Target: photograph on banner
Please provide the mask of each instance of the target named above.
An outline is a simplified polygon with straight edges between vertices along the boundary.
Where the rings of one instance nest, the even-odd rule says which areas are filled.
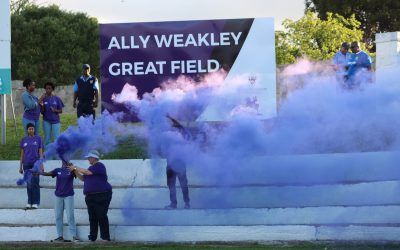
[[[215,84],[225,89],[234,87],[231,83],[241,79],[242,84],[240,94],[236,93],[242,99],[228,107],[225,102],[223,109],[217,105],[221,102],[216,95],[191,119],[205,121],[223,121],[228,120],[231,113],[245,105],[257,107],[254,112],[258,112],[260,119],[266,119],[276,116],[276,76],[274,26],[272,18],[249,18],[243,19],[184,21],[140,23],[102,24],[100,26],[102,109],[111,112],[124,112],[129,120],[137,121],[138,117],[129,113],[123,105],[113,101],[113,96],[122,94],[125,84],[133,86],[137,89],[137,95],[139,99],[146,93],[151,93],[156,89],[166,85],[183,76],[189,78],[195,82],[200,82],[210,75],[219,75],[214,78]]]

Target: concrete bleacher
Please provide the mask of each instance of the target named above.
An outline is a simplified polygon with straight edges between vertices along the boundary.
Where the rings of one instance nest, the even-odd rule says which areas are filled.
[[[113,186],[113,196],[109,213],[111,236],[116,241],[188,242],[199,241],[224,241],[321,240],[400,240],[400,173],[398,164],[400,154],[393,152],[368,153],[273,156],[258,157],[249,161],[246,168],[235,168],[230,170],[230,182],[221,184],[219,173],[214,175],[202,173],[200,168],[188,167],[189,186],[192,209],[182,209],[181,194],[178,186],[178,209],[174,210],[163,209],[169,202],[165,176],[165,160],[103,160],[107,168],[110,182]],[[55,180],[50,177],[41,177],[41,209],[24,211],[26,200],[26,189],[15,184],[16,180],[22,176],[18,172],[19,161],[0,161],[0,241],[47,241],[56,237],[53,206]],[[82,181],[75,180],[75,214],[80,238],[86,240],[89,229],[87,212],[82,191]],[[50,170],[59,166],[60,161],[46,161],[45,170]],[[77,166],[88,167],[87,160],[78,160],[74,161]],[[65,237],[69,238],[67,226],[65,227]]]

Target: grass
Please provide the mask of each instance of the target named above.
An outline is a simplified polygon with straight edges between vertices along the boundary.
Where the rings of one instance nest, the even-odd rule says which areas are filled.
[[[51,249],[65,250],[73,248],[74,249],[87,249],[91,250],[98,249],[128,250],[128,249],[139,250],[151,250],[155,249],[168,250],[203,250],[207,249],[224,250],[241,250],[260,249],[273,250],[277,249],[300,250],[361,250],[384,249],[400,249],[400,245],[393,243],[386,243],[382,244],[376,243],[354,242],[347,243],[345,242],[334,242],[326,243],[322,242],[292,243],[287,243],[283,242],[271,245],[253,244],[249,243],[237,244],[207,244],[203,243],[199,244],[171,244],[167,243],[163,244],[148,243],[150,244],[136,243],[108,243],[110,244],[86,243],[75,244],[69,243],[58,244],[44,243],[17,243],[15,244],[11,243],[6,245],[0,246],[0,250],[7,249],[30,249],[28,250],[40,249],[44,250]]]
[[[20,154],[19,142],[24,135],[24,129],[23,129],[21,117],[16,117],[17,136],[16,137],[14,126],[14,122],[12,118],[7,118],[6,129],[6,145],[0,145],[0,160],[19,160]],[[104,155],[103,159],[128,159],[147,158],[145,141],[137,140],[133,135],[126,137],[118,139],[118,145],[115,151],[111,152],[108,154]],[[69,126],[75,126],[77,122],[76,114],[61,114],[61,132],[65,131]],[[44,130],[40,129],[39,134],[43,139],[43,131]]]

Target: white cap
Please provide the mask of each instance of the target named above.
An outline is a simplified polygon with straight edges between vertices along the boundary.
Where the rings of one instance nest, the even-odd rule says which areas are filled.
[[[96,150],[91,150],[83,157],[87,158],[92,157],[98,159],[100,159],[100,153]]]

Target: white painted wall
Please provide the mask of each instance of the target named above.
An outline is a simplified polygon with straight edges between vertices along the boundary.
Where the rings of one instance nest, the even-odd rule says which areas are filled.
[[[182,209],[181,192],[177,190],[179,210],[162,209],[169,202],[165,176],[165,160],[156,161],[136,159],[130,160],[104,160],[113,189],[113,197],[109,214],[111,237],[117,241],[187,242],[194,241],[260,241],[283,240],[398,240],[400,236],[400,187],[399,154],[395,152],[376,152],[374,153],[360,153],[317,155],[268,156],[254,158],[245,169],[254,172],[254,178],[238,178],[233,186],[219,186],[216,176],[207,178],[194,167],[188,167],[188,173],[192,210]],[[26,200],[26,187],[16,187],[15,182],[18,177],[18,161],[0,161],[0,241],[46,241],[56,237],[53,209],[54,191],[54,179],[47,177],[41,177],[41,209],[26,211],[22,209]],[[88,218],[80,180],[75,181],[75,214],[78,225],[79,236],[85,241],[88,233]],[[48,161],[45,165],[47,171],[59,166],[60,161]],[[88,166],[87,160],[74,160],[75,164],[84,167]],[[237,176],[245,176],[240,168],[235,170]],[[17,234],[23,230],[27,235],[22,239]],[[65,238],[69,237],[67,228],[65,228]],[[311,172],[315,172],[315,176],[307,176]],[[334,169],[336,174],[330,177]]]
[[[386,76],[391,74],[388,72],[399,72],[400,68],[400,32],[390,32],[386,33],[380,33],[376,34],[376,77],[377,83],[382,83]],[[398,84],[398,81],[388,80],[384,82],[387,84]]]

